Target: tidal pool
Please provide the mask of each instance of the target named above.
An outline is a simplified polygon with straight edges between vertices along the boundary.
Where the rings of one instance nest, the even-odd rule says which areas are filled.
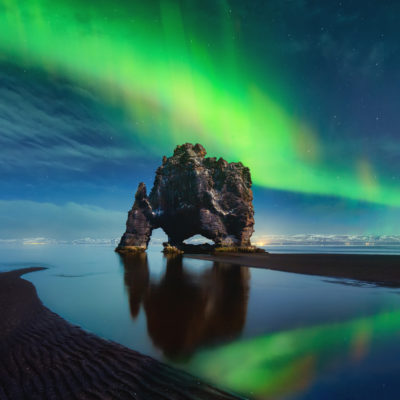
[[[184,258],[165,258],[158,248],[138,256],[120,256],[107,246],[42,245],[36,246],[3,247],[0,251],[1,270],[30,266],[46,266],[46,270],[25,275],[36,287],[40,298],[46,306],[66,319],[100,336],[117,342],[199,376],[205,380],[248,397],[263,399],[398,399],[400,363],[400,289],[377,287],[373,285],[327,278],[294,274]]]

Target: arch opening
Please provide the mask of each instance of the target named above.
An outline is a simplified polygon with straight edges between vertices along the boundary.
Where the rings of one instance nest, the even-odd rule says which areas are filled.
[[[158,229],[153,229],[152,232],[149,243],[148,244],[148,250],[159,250],[163,248],[163,244],[164,242],[168,242],[168,237],[164,230],[161,228],[156,228]]]
[[[213,241],[207,238],[202,235],[198,234],[195,235],[183,241],[184,244],[194,245],[198,245],[207,244],[213,245],[214,243]]]

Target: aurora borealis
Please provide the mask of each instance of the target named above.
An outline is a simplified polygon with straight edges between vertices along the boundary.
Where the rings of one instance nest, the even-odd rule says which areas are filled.
[[[193,373],[235,390],[239,393],[252,393],[256,399],[275,398],[288,396],[299,391],[306,390],[318,376],[340,360],[349,360],[355,369],[374,347],[381,347],[386,341],[395,340],[399,330],[399,311],[383,312],[369,317],[355,319],[345,322],[320,325],[269,334],[248,340],[244,340],[223,346],[215,351],[205,351],[197,355],[192,364],[191,368]],[[235,360],[242,360],[239,365]]]
[[[146,2],[97,1],[2,0],[0,4],[0,62],[4,103],[0,111],[4,200],[42,202],[59,205],[70,202],[119,211],[126,209],[111,199],[121,193],[131,193],[136,185],[135,176],[144,168],[150,176],[162,155],[171,153],[177,143],[201,142],[212,156],[221,156],[231,161],[240,160],[251,168],[259,214],[268,216],[268,209],[276,196],[290,214],[308,214],[304,206],[322,214],[327,208],[339,213],[341,226],[333,229],[354,233],[353,223],[364,219],[366,214],[377,215],[374,221],[362,224],[357,233],[399,233],[393,222],[400,205],[397,163],[398,99],[391,83],[398,74],[394,69],[396,25],[392,18],[398,6],[384,4],[373,10],[368,4],[361,10],[355,5],[329,4],[325,8],[313,2],[301,1],[245,4],[226,0],[204,2],[159,0]],[[126,165],[136,165],[135,171],[128,175]],[[259,225],[264,232],[275,228]],[[103,200],[98,200],[98,192],[104,193]]]

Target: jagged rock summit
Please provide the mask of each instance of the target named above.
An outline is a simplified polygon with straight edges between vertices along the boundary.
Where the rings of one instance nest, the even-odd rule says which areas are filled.
[[[132,248],[146,249],[150,239],[153,229],[161,227],[168,236],[168,244],[180,248],[184,240],[199,234],[213,241],[217,246],[241,247],[250,245],[250,238],[254,230],[254,211],[252,203],[253,197],[251,187],[252,183],[249,169],[240,162],[236,163],[229,163],[221,158],[206,158],[206,151],[202,145],[187,143],[176,147],[172,157],[163,157],[161,166],[157,169],[154,185],[149,196],[147,196],[145,183],[140,183],[136,192],[134,205],[128,214],[126,229],[116,250],[123,251]]]

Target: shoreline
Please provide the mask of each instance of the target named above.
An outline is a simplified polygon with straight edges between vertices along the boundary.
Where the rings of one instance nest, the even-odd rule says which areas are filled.
[[[379,286],[400,287],[400,255],[354,254],[310,254],[298,253],[300,254],[263,253],[248,254],[242,253],[224,253],[222,254],[185,254],[184,257],[195,259],[228,263],[244,266],[267,269],[285,272],[343,279],[347,279],[370,283]]]
[[[45,269],[33,267],[0,273],[0,399],[7,399],[144,399],[177,399],[236,399],[241,398],[202,382],[195,377],[135,351],[87,332],[77,326],[71,324],[44,306],[38,297],[34,285],[20,277],[24,274]]]

